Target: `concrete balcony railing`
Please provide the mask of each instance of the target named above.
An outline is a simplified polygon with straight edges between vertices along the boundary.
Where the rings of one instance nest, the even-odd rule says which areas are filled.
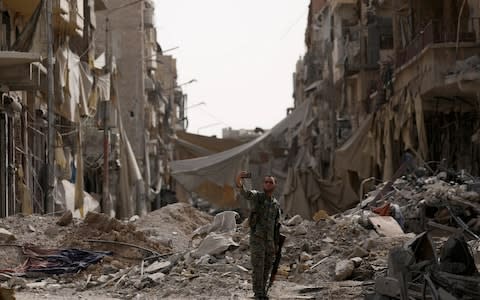
[[[399,68],[401,67],[413,58],[419,54],[428,46],[433,44],[450,43],[455,43],[457,40],[457,32],[450,30],[446,30],[440,20],[431,20],[420,33],[416,35],[410,43],[403,49],[396,50],[396,67]],[[458,38],[459,42],[476,42],[476,33],[473,31],[464,32],[460,31]]]

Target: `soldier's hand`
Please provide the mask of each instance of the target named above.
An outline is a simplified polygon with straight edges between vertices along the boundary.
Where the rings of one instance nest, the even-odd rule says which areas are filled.
[[[237,175],[236,180],[236,185],[239,189],[242,185],[242,179],[246,177],[248,174],[248,172],[244,171],[242,171]]]

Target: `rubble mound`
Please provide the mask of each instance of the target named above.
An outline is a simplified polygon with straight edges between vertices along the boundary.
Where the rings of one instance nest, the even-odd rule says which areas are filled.
[[[196,209],[190,205],[185,203],[176,203],[161,208],[161,209],[154,211],[143,217],[136,223],[137,228],[155,240],[164,245],[171,246],[176,251],[184,251],[188,246],[193,232],[199,227],[212,223],[213,217]]]
[[[141,259],[152,255],[153,251],[162,254],[172,252],[169,247],[147,237],[144,232],[138,231],[135,225],[131,223],[127,223],[100,213],[90,212],[86,215],[84,220],[80,225],[75,227],[71,235],[66,235],[63,244],[69,247],[75,247],[107,251],[111,251],[123,260],[129,261]],[[151,252],[146,251],[135,247],[136,246],[152,250]]]

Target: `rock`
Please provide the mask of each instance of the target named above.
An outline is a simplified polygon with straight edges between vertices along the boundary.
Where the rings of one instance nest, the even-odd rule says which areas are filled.
[[[226,262],[230,264],[232,264],[236,261],[235,260],[233,257],[229,256],[225,256]]]
[[[200,258],[194,263],[197,265],[207,265],[213,263],[215,263],[215,258],[207,254]]]
[[[37,282],[27,283],[26,286],[27,288],[34,289],[42,289],[46,287],[47,286],[47,282],[43,281],[39,281],[41,282]]]
[[[191,255],[189,251],[186,255],[185,253],[184,260],[186,265],[190,265],[194,260]]]
[[[112,230],[119,231],[127,230],[132,227],[136,227],[132,224],[123,224],[119,219],[112,218],[105,214],[89,211],[85,217],[84,223],[87,224],[92,228],[94,228],[104,232],[111,232]]]
[[[349,278],[353,272],[355,268],[354,262],[350,260],[344,260],[337,262],[335,268],[335,280],[340,281],[341,281],[345,280]]]
[[[148,277],[146,277],[142,280],[136,280],[133,284],[133,285],[136,289],[141,290],[145,288],[148,284],[150,279],[145,279]]]
[[[29,224],[28,227],[28,229],[32,232],[36,232],[36,230],[33,226]]]
[[[369,238],[365,240],[363,244],[363,248],[367,250],[371,250],[375,248],[377,246],[377,242],[376,239],[370,238]]]
[[[5,242],[11,241],[16,239],[16,237],[9,231],[5,229],[1,228],[0,229],[0,241]]]
[[[129,222],[135,222],[141,218],[137,215],[132,216],[129,220]]]
[[[117,273],[120,270],[116,267],[111,265],[104,265],[103,270],[103,274],[107,274],[105,275]]]
[[[106,275],[102,275],[96,280],[101,283],[106,283],[110,278],[110,276]]]
[[[56,226],[50,226],[46,228],[44,232],[45,235],[50,238],[54,238],[54,237],[58,236],[58,235],[60,231],[58,227]]]
[[[159,261],[155,262],[146,268],[144,269],[145,273],[156,273],[165,270],[171,266],[172,265],[170,261]]]
[[[163,273],[159,272],[157,273],[148,275],[147,278],[148,278],[154,282],[158,282],[157,283],[165,278],[166,275]]]
[[[360,266],[363,261],[363,259],[359,257],[354,257],[350,259],[350,260],[354,262],[355,267],[356,267]]]
[[[321,240],[324,242],[327,243],[332,243],[335,241],[331,238],[329,237],[327,237]]]
[[[303,219],[300,215],[295,215],[295,216],[289,219],[286,223],[287,226],[296,226],[302,223]]]
[[[356,245],[353,251],[349,256],[349,258],[358,257],[365,257],[369,255],[369,252],[363,248]]]
[[[21,288],[25,288],[27,283],[27,282],[25,279],[17,277],[12,277],[7,283],[7,287],[10,288],[17,288],[15,287]]]
[[[300,261],[304,262],[307,261],[311,260],[312,259],[312,255],[309,254],[305,252],[302,252],[300,255]]]
[[[47,290],[52,291],[56,291],[64,287],[63,285],[59,284],[48,284],[46,287]]]
[[[116,268],[118,270],[125,268],[125,264],[124,264],[121,262],[117,260],[112,260],[110,263],[112,267]]]
[[[73,219],[73,215],[71,211],[69,210],[67,210],[60,218],[56,223],[57,225],[61,226],[65,226],[69,225],[72,221]]]
[[[303,224],[299,224],[301,225],[296,226],[294,233],[296,235],[304,235],[308,233],[306,232],[308,232],[306,228]]]

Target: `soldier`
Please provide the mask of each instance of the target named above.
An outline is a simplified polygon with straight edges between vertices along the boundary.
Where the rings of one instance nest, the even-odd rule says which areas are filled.
[[[276,185],[276,179],[269,175],[264,177],[263,188],[263,192],[252,190],[248,190],[243,183],[243,178],[249,177],[249,173],[242,171],[236,176],[236,185],[243,197],[249,201],[251,209],[249,220],[250,230],[250,240],[251,262],[253,270],[252,275],[252,282],[255,299],[263,300],[268,299],[267,294],[267,283],[275,256],[275,251],[276,247],[275,242],[276,231],[280,216],[279,204],[273,195]]]

